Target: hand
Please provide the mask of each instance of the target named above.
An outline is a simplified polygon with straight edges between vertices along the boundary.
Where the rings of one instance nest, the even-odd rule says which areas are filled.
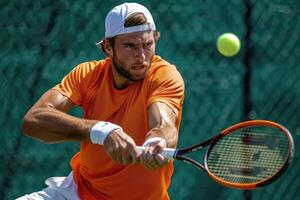
[[[161,153],[166,146],[166,143],[162,141],[156,141],[149,144],[149,145],[145,150],[140,157],[140,162],[148,169],[154,170],[162,167],[167,164],[169,160],[162,155]]]
[[[141,152],[139,152],[133,139],[128,135],[120,129],[115,129],[108,135],[104,142],[104,147],[106,151],[109,155],[116,163],[125,165],[129,164],[133,164],[137,162],[138,162]]]

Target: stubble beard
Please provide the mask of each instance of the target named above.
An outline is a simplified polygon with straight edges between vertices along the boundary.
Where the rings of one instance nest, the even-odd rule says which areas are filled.
[[[130,81],[135,82],[140,81],[144,79],[148,70],[147,69],[145,73],[142,77],[136,78],[128,71],[130,70],[126,70],[122,64],[117,57],[115,53],[112,59],[113,64],[117,72],[122,76]],[[148,66],[147,66],[148,68],[150,67]],[[151,62],[150,65],[151,67]],[[152,61],[152,58],[151,59]]]

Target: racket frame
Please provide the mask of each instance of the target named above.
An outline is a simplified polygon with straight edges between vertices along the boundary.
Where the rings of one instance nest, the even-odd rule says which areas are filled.
[[[271,121],[265,120],[250,120],[248,121],[242,122],[232,126],[222,131],[221,132],[218,136],[219,137],[215,137],[210,141],[209,145],[210,145],[205,154],[204,159],[204,169],[210,177],[219,183],[225,186],[234,188],[243,189],[248,189],[246,190],[254,189],[267,185],[275,181],[276,180],[285,172],[293,158],[294,152],[294,143],[293,138],[288,130],[283,126],[277,123]],[[209,169],[207,162],[208,162],[208,156],[214,144],[219,139],[233,132],[234,131],[243,127],[249,127],[252,126],[266,126],[275,127],[281,130],[285,134],[288,139],[289,145],[289,149],[288,151],[289,153],[284,162],[278,171],[272,175],[267,178],[266,178],[259,182],[255,183],[243,183],[245,184],[237,183],[233,183],[222,179],[213,174]]]
[[[205,141],[201,143],[188,147],[180,149],[167,148],[166,147],[162,153],[165,157],[171,160],[179,160],[191,164],[204,171],[214,180],[220,184],[229,187],[240,189],[248,190],[253,189],[270,184],[279,178],[286,170],[288,166],[292,160],[294,153],[294,143],[293,138],[289,131],[283,126],[275,122],[270,121],[266,120],[250,120],[248,121],[241,122],[221,131],[220,133]],[[271,176],[259,182],[253,183],[243,183],[245,184],[238,183],[234,183],[226,181],[220,178],[215,175],[210,171],[207,163],[208,161],[208,156],[214,144],[221,138],[231,133],[240,128],[247,127],[250,126],[266,126],[275,127],[281,130],[286,135],[288,139],[289,147],[288,151],[289,153],[285,161],[279,170]],[[203,164],[200,163],[193,159],[184,155],[186,154],[197,151],[204,148],[204,147],[208,147],[204,155],[204,160]],[[138,147],[139,150],[144,151],[146,147]]]

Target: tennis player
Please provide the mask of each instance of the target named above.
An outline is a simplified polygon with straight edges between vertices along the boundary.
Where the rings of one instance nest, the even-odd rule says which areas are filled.
[[[98,44],[107,56],[106,59],[81,63],[65,76],[61,82],[46,92],[27,113],[24,118],[22,127],[24,134],[47,143],[51,143],[71,141],[79,141],[81,145],[80,151],[72,159],[70,163],[72,170],[67,177],[53,177],[46,180],[47,189],[23,196],[18,199],[39,199],[106,200],[110,199],[119,200],[129,199],[134,200],[163,200],[170,199],[167,192],[173,171],[173,164],[163,157],[160,153],[164,147],[175,147],[178,140],[178,131],[181,119],[182,107],[184,96],[184,82],[176,67],[155,54],[155,48],[159,35],[152,17],[148,9],[138,3],[125,3],[112,9],[108,14],[105,21],[105,37]],[[77,118],[66,113],[75,105],[84,108],[84,119]],[[146,150],[142,152],[136,146],[146,146]]]

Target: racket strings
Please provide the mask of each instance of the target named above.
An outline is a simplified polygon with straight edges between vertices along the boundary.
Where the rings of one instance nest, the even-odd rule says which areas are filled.
[[[256,126],[250,126],[252,127],[241,128],[221,138],[214,144],[209,153],[207,159],[207,166],[211,172],[223,180],[235,183],[254,183],[268,178],[280,170],[288,155],[289,147],[288,139],[285,136],[280,129],[272,127]]]

